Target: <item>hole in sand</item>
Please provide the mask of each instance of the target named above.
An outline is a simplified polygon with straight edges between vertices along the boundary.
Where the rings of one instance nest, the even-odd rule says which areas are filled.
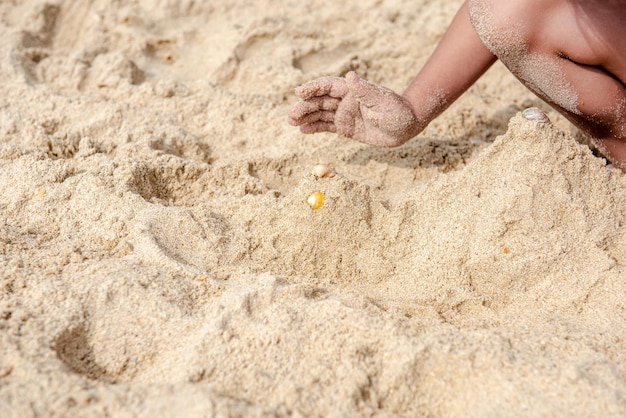
[[[96,363],[92,346],[89,340],[87,330],[84,323],[76,327],[68,329],[58,337],[54,348],[57,353],[58,358],[73,372],[87,377],[94,380],[103,381],[109,383],[116,383],[115,377],[107,374],[105,370]]]
[[[195,195],[190,189],[203,172],[203,170],[184,164],[175,164],[171,161],[159,161],[154,165],[147,163],[136,167],[132,175],[129,185],[130,190],[140,195],[147,201],[161,204],[167,206],[180,206],[189,204],[187,197],[191,194]]]
[[[165,177],[163,171],[158,168],[157,167],[140,169],[135,172],[131,187],[132,190],[140,195],[147,201],[153,202],[156,200],[160,203],[166,205],[173,205],[174,201],[171,188],[172,186],[168,178]]]

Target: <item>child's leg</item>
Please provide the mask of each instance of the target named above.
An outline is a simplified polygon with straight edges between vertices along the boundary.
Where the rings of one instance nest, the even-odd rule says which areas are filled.
[[[603,21],[595,21],[565,0],[509,0],[505,2],[494,0],[470,0],[470,13],[474,27],[485,44],[529,89],[554,107],[578,127],[589,135],[610,160],[626,172],[626,87],[616,73],[623,63],[607,60],[611,55],[602,36],[589,36],[598,32],[593,25],[599,25],[606,31],[606,16],[601,16]],[[613,31],[620,33],[625,32],[618,18]]]

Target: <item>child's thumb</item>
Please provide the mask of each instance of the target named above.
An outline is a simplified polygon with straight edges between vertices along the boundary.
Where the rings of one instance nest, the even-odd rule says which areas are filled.
[[[376,86],[361,78],[353,71],[351,71],[346,74],[345,78],[349,89],[361,104],[367,107],[372,107],[376,105],[380,102],[380,90]]]

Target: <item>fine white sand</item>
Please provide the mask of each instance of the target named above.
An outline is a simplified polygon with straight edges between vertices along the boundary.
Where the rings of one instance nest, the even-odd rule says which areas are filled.
[[[329,134],[305,135],[287,124],[286,112],[295,99],[292,88],[314,77],[356,71],[370,81],[401,91],[417,73],[459,6],[460,0],[254,1],[131,0],[53,1],[22,0],[0,2],[0,103],[0,417],[321,416],[618,417],[626,414],[626,178],[574,139],[581,135],[528,92],[499,63],[418,137],[397,149],[376,149]],[[553,124],[526,121],[518,112],[529,105],[547,110]],[[340,175],[319,180],[308,173],[318,162],[332,165]],[[304,201],[315,190],[325,194],[324,206],[314,212]]]

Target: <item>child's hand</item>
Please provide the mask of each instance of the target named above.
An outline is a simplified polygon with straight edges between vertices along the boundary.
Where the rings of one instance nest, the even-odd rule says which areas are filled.
[[[386,88],[374,85],[362,79],[352,71],[343,78],[337,77],[324,77],[308,82],[297,88],[295,92],[302,100],[293,106],[289,112],[289,124],[300,127],[302,133],[312,133],[325,131],[334,132],[370,145],[391,147],[401,145],[419,132],[419,124],[407,99]]]

